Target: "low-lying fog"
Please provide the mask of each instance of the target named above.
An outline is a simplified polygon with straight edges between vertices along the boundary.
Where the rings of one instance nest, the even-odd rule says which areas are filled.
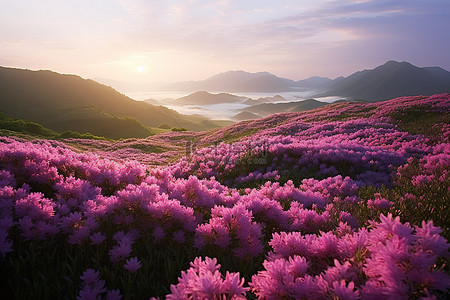
[[[227,103],[204,105],[181,105],[170,103],[172,99],[177,99],[189,95],[190,93],[155,92],[154,92],[138,92],[134,93],[126,93],[130,98],[141,101],[152,99],[148,102],[155,105],[163,105],[180,113],[189,115],[198,114],[213,119],[230,119],[237,114],[241,112],[241,110],[252,105],[237,102],[235,103]],[[320,93],[317,91],[296,91],[294,92],[264,93],[230,93],[230,94],[255,100],[268,97],[273,97],[278,95],[284,98],[286,100],[278,101],[268,101],[265,103],[276,103],[295,102],[313,98],[312,96]],[[315,100],[328,103],[343,99],[342,97],[314,97]],[[219,94],[215,92],[211,94]]]

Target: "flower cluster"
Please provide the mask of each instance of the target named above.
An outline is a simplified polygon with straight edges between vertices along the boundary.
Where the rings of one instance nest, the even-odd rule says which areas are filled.
[[[397,112],[417,107],[434,114],[447,114],[450,108],[450,94],[427,97],[404,97],[380,103],[338,103],[309,112],[280,114],[204,133],[176,132],[163,134],[141,140],[131,139],[116,142],[92,140],[32,141],[11,137],[0,137],[0,260],[12,270],[14,262],[20,262],[26,245],[57,245],[99,255],[98,260],[105,264],[105,268],[125,275],[129,280],[116,280],[123,285],[151,269],[160,262],[146,259],[149,252],[156,253],[158,258],[173,255],[188,257],[182,264],[169,267],[176,277],[192,258],[197,257],[172,287],[167,299],[241,299],[250,293],[262,299],[307,298],[378,299],[382,297],[413,298],[444,295],[450,287],[450,279],[443,262],[449,257],[448,230],[445,213],[448,209],[450,146],[448,142],[448,126],[437,124],[438,140],[406,132],[394,120]],[[88,268],[81,277],[80,299],[121,298],[119,290],[108,291],[98,271]],[[222,274],[216,258],[201,257],[216,257],[231,270],[239,270],[248,280],[247,285],[237,272]],[[186,141],[194,141],[198,147],[186,151]],[[128,298],[130,290],[116,285]],[[399,220],[410,221],[415,213],[412,225]],[[150,284],[159,279],[153,274]],[[169,249],[175,253],[168,254],[161,249]]]
[[[299,232],[275,234],[270,243],[273,249],[264,263],[264,270],[253,276],[250,285],[255,294],[264,299],[297,298],[319,299],[334,297],[346,299],[378,299],[383,297],[407,298],[411,296],[425,296],[434,291],[446,292],[450,285],[450,276],[435,267],[436,259],[440,256],[448,257],[450,245],[439,235],[440,229],[434,226],[432,222],[423,222],[421,227],[412,227],[408,224],[402,224],[399,218],[389,216],[380,215],[381,223],[373,222],[374,229],[368,231],[364,229],[360,231],[340,237],[340,238],[330,233],[323,233],[319,236],[313,235],[303,235]]]
[[[234,249],[234,255],[241,258],[251,258],[262,252],[263,248],[260,239],[262,236],[261,227],[258,223],[252,222],[252,213],[245,209],[243,205],[235,205],[234,207],[228,208],[221,206],[214,207],[211,211],[211,218],[208,223],[197,226],[195,241],[195,246],[200,249],[209,244],[214,244],[222,248],[226,248],[232,244]]]
[[[227,271],[225,277],[219,272],[221,265],[217,263],[217,259],[207,257],[203,261],[199,256],[190,264],[191,268],[186,271],[181,273],[181,277],[177,280],[180,282],[176,285],[171,285],[171,294],[167,295],[167,300],[174,299],[246,299],[245,294],[250,288],[243,287],[244,279],[240,278],[239,273],[231,273]]]

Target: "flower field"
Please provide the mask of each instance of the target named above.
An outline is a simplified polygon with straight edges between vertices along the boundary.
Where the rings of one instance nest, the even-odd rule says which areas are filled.
[[[229,127],[207,132],[171,132],[143,139],[128,139],[115,142],[96,140],[27,140],[15,137],[0,137],[0,233],[1,299],[218,299],[446,299],[450,290],[449,261],[450,207],[450,94],[404,97],[377,103],[338,103],[307,112],[278,114],[260,120],[240,122]]]

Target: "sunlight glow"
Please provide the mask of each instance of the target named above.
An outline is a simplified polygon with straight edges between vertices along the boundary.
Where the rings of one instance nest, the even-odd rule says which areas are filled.
[[[420,66],[436,65],[450,70],[450,61],[447,54],[450,44],[447,30],[440,30],[449,26],[450,0],[408,1],[407,7],[396,1],[348,0],[341,1],[319,0],[238,1],[224,0],[201,1],[195,0],[183,1],[179,0],[167,1],[108,0],[84,1],[25,0],[21,1],[4,1],[0,13],[0,65],[31,69],[48,69],[62,73],[76,74],[88,78],[110,78],[116,81],[174,82],[206,79],[218,73],[236,70],[251,72],[267,71],[278,76],[298,80],[314,76],[339,77],[369,67],[374,67],[393,59],[401,61],[405,60]]]

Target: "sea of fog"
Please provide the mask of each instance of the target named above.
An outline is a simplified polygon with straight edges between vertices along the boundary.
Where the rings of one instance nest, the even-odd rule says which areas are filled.
[[[155,105],[163,105],[180,113],[189,115],[196,114],[204,116],[213,119],[229,119],[242,111],[239,110],[250,106],[242,103],[226,103],[206,105],[176,105],[168,103],[167,99],[177,99],[188,95],[192,93],[157,92],[136,92],[132,93],[126,93],[126,95],[133,99],[141,101],[150,99],[155,100]],[[261,98],[279,95],[286,99],[286,101],[271,102],[274,103],[289,102],[305,100],[318,93],[317,91],[297,91],[293,92],[263,93],[232,93],[230,94],[250,98],[254,100]],[[316,100],[329,103],[342,99],[342,97],[314,97]]]

